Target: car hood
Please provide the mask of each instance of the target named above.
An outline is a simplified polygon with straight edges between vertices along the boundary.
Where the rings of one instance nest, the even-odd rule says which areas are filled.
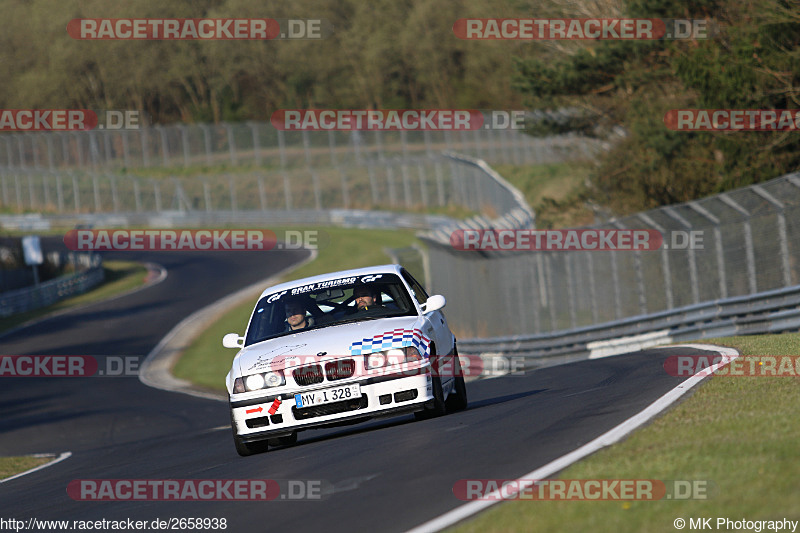
[[[233,365],[239,376],[245,376],[256,373],[295,367],[305,364],[361,355],[379,350],[378,345],[371,342],[376,336],[401,344],[403,338],[407,344],[412,337],[425,355],[429,341],[418,329],[423,321],[419,316],[405,317],[384,318],[331,326],[292,334],[254,344],[245,348],[239,352]]]

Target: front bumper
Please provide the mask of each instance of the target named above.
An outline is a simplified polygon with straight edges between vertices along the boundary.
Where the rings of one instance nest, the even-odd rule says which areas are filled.
[[[307,393],[329,388],[334,385],[330,383],[317,387],[306,387],[278,394],[244,400],[231,399],[231,410],[236,432],[244,442],[249,442],[288,435],[295,431],[357,422],[368,419],[385,417],[422,410],[427,402],[433,400],[430,373],[427,371],[418,375],[406,376],[399,374],[356,380],[360,385],[361,398],[300,409],[295,406],[294,393]],[[280,404],[274,414],[268,414],[276,398],[280,400]],[[336,386],[348,384],[338,382]]]

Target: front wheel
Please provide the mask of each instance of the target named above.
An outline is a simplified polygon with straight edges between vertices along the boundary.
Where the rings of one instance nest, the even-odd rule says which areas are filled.
[[[416,420],[423,420],[444,415],[447,413],[447,408],[445,403],[438,358],[434,358],[435,354],[431,354],[431,368],[433,373],[432,382],[433,406],[422,411],[414,413]]]
[[[468,404],[466,386],[463,372],[458,355],[457,349],[454,348],[454,352],[453,356],[454,360],[454,380],[455,378],[454,388],[451,392],[446,401],[446,405],[448,412],[454,412],[466,409]]]
[[[236,450],[239,455],[244,457],[268,451],[268,441],[259,441],[246,443],[241,439],[237,433],[235,424],[232,412],[231,413],[231,423],[233,438]]]

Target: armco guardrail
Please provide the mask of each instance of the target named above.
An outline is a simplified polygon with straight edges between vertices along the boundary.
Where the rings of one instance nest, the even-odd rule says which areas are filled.
[[[41,283],[37,286],[0,293],[0,317],[5,317],[15,314],[33,310],[47,306],[67,297],[85,292],[100,283],[104,280],[104,271],[101,264],[100,255],[92,255],[93,266],[86,270]]]
[[[467,354],[498,354],[527,357],[532,367],[548,364],[549,359],[598,357],[641,349],[662,344],[717,337],[754,334],[780,333],[800,330],[800,285],[759,294],[714,301],[650,315],[633,317],[615,322],[547,334],[459,340],[459,352]]]

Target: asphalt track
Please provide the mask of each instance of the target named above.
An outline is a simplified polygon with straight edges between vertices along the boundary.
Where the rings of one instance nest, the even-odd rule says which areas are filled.
[[[67,520],[145,520],[194,517],[226,518],[228,531],[303,531],[333,533],[340,531],[404,531],[463,504],[451,492],[457,479],[514,479],[575,449],[637,413],[683,380],[666,374],[662,365],[668,354],[687,353],[674,349],[660,349],[542,369],[522,376],[509,376],[469,383],[469,410],[420,423],[407,416],[342,428],[303,432],[297,446],[272,449],[264,454],[240,459],[232,445],[227,404],[149,388],[134,378],[3,378],[0,384],[0,455],[72,451],[69,460],[0,485],[0,518]],[[165,266],[170,274],[164,282],[128,296],[75,311],[0,338],[0,353],[7,355],[48,355],[143,356],[184,316],[237,289],[264,278],[303,258],[303,252],[150,253],[141,258]],[[71,500],[65,488],[75,479],[229,479],[322,480],[323,498],[296,502],[283,499],[265,502],[187,501],[141,501],[91,502]],[[220,348],[220,357],[232,357],[232,353]],[[136,259],[130,252],[121,257]]]

